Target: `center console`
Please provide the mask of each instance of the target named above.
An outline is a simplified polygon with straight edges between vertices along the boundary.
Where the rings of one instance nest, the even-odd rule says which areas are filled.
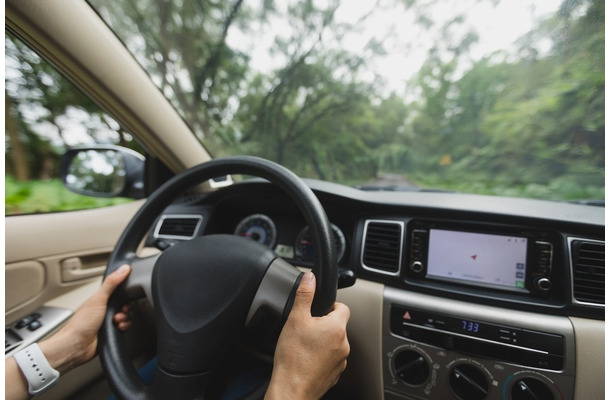
[[[407,399],[516,400],[536,399],[545,400],[573,400],[575,365],[575,343],[572,325],[567,317],[544,315],[487,306],[477,305],[386,287],[384,295],[383,349],[384,361],[384,382],[385,400]]]

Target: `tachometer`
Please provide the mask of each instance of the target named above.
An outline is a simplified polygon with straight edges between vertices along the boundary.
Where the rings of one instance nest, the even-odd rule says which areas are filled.
[[[242,220],[237,226],[234,234],[248,238],[272,248],[274,247],[276,241],[277,235],[276,227],[272,219],[263,214],[253,214]]]
[[[306,226],[299,233],[295,241],[295,257],[297,260],[310,261],[314,261],[314,250],[312,237],[308,227]],[[340,261],[344,254],[346,249],[346,241],[343,232],[335,225],[331,223],[331,227],[335,243],[337,255],[337,261]]]

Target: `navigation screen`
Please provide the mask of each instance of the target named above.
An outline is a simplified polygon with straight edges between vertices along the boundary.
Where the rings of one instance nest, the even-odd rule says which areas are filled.
[[[483,286],[498,287],[520,291],[525,289],[525,270],[527,250],[527,239],[523,237],[485,234],[435,229],[430,229],[427,276],[433,278],[456,281],[463,281]]]

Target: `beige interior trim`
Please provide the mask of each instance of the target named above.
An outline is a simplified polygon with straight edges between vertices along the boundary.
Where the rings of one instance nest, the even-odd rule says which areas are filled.
[[[54,298],[49,301],[45,302],[45,306],[64,308],[75,312],[100,286],[102,282],[102,277],[98,277],[93,280],[88,281],[87,283],[69,292]]]
[[[87,251],[93,253],[104,249],[113,248],[124,228],[145,201],[139,200],[121,205],[87,210],[30,215],[10,216],[5,218],[5,264],[43,258],[52,255],[61,255],[66,258],[70,253]]]
[[[40,262],[34,261],[26,261],[24,262],[10,264],[5,266],[5,282],[10,282],[10,284],[5,286],[5,310],[9,310],[23,303],[25,303],[33,299],[42,292],[45,282],[45,268]]]
[[[86,266],[88,260],[94,260],[96,268],[106,261],[102,259],[109,255],[125,227],[145,201],[141,200],[121,205],[88,210],[31,215],[11,216],[5,218],[5,325],[34,311],[48,301],[93,281],[103,272],[99,267],[96,274],[87,275],[78,280],[66,281],[62,275],[62,264],[67,260],[78,258],[84,261]],[[21,287],[23,282],[27,282],[27,289]]]
[[[174,109],[123,45],[86,2],[78,0],[47,1],[25,0],[8,0],[5,4],[5,17],[6,25],[64,73],[128,129],[137,136],[145,147],[176,173],[210,159],[209,155]]]
[[[348,339],[350,343],[351,350],[346,371],[342,375],[337,385],[343,391],[349,394],[351,399],[360,399],[364,400],[377,399],[383,399],[382,334],[382,323],[384,286],[374,282],[358,279],[355,285],[349,288],[341,289],[337,292],[337,301],[342,302],[358,313],[352,311],[348,325]]]
[[[601,400],[605,399],[605,322],[596,320],[573,317],[569,317],[572,323],[574,328],[576,347],[576,370],[574,399]]]

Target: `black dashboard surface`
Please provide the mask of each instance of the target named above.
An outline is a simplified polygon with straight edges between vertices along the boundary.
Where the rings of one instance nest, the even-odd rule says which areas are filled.
[[[505,198],[455,193],[362,191],[354,188],[315,180],[305,180],[322,204],[335,230],[337,245],[345,249],[339,261],[340,270],[352,270],[356,278],[374,281],[405,290],[509,308],[550,314],[582,316],[589,318],[604,319],[604,208],[584,205],[517,198]],[[539,271],[529,272],[525,280],[529,282],[520,290],[504,290],[500,287],[477,285],[458,280],[438,280],[412,271],[413,252],[416,245],[411,232],[422,227],[449,227],[454,230],[520,238],[551,245],[547,289],[543,292],[532,290],[530,281]],[[206,195],[192,195],[179,198],[165,212],[160,220],[193,216],[202,217],[194,235],[223,233],[240,234],[267,244],[293,264],[307,267],[311,261],[307,253],[310,244],[304,219],[288,196],[267,181],[256,179],[238,183]],[[390,267],[369,267],[367,227],[371,222],[382,227],[400,227],[401,236],[397,236],[395,258],[390,260]],[[580,268],[578,255],[583,243],[592,246],[596,254],[595,259]],[[156,229],[148,243],[181,239],[177,236],[159,234],[160,230]],[[580,297],[575,286],[584,280],[589,285],[583,289],[584,297]],[[587,295],[593,291],[598,293],[592,297]],[[390,242],[377,241],[384,246]]]

